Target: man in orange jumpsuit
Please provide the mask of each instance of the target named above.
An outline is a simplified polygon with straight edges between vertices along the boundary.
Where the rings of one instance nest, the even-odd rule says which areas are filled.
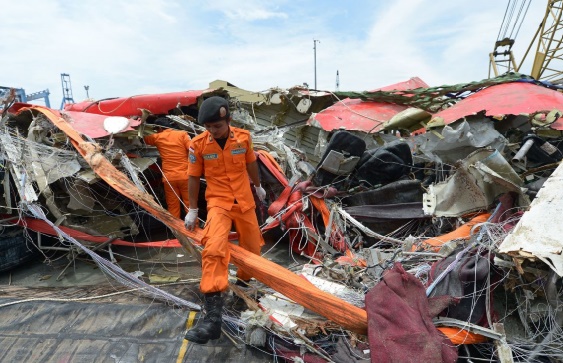
[[[157,133],[143,137],[146,144],[156,146],[160,154],[162,161],[163,182],[167,206],[170,213],[177,218],[180,218],[181,209],[180,202],[180,198],[182,199],[186,213],[188,213],[189,202],[188,187],[188,153],[190,141],[190,137],[187,132],[179,130],[175,130],[173,122],[165,117],[159,118],[155,122]]]
[[[194,230],[197,220],[197,204],[201,175],[205,177],[207,184],[205,196],[208,210],[207,219],[202,240],[204,247],[202,254],[202,277],[199,290],[204,294],[206,315],[202,322],[187,332],[185,339],[203,345],[211,339],[219,339],[221,332],[223,298],[221,294],[228,288],[228,267],[230,256],[228,236],[233,223],[239,236],[239,246],[259,256],[261,247],[264,243],[258,223],[249,177],[254,184],[258,198],[263,201],[267,194],[260,184],[259,173],[250,133],[244,130],[230,126],[230,115],[228,102],[220,97],[214,96],[205,100],[199,109],[198,122],[205,127],[206,131],[192,139],[189,151],[189,192],[190,208],[185,220],[186,229]],[[253,277],[240,268],[237,272],[237,282],[246,283]]]

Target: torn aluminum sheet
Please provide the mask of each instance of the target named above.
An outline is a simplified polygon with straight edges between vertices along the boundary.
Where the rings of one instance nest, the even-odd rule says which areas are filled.
[[[297,154],[302,154],[306,160],[316,164],[320,159],[320,155],[315,148],[318,142],[320,130],[316,128],[306,126],[305,122],[313,112],[317,112],[334,102],[331,94],[327,92],[311,92],[299,87],[288,89],[273,88],[264,92],[250,92],[229,84],[223,88],[228,89],[232,106],[231,110],[233,118],[232,125],[246,129],[254,130],[253,136],[254,140],[265,134],[272,133],[282,133],[286,146],[297,150]],[[216,86],[222,84],[216,81],[210,84]]]
[[[428,191],[423,197],[423,209],[425,214],[436,216],[457,217],[472,212],[485,209],[492,205],[496,197],[507,192],[516,192],[519,196],[518,205],[525,208],[529,203],[529,199],[523,192],[522,188],[523,182],[504,158],[498,151],[490,149],[479,149],[460,161],[456,163],[456,173],[443,183],[430,185]]]
[[[304,310],[303,306],[293,302],[283,295],[276,292],[276,293],[262,297],[259,299],[261,306],[269,312],[272,319],[277,323],[289,329],[297,326],[297,324],[292,321],[290,317],[291,315],[296,316],[300,316],[303,314]]]
[[[360,157],[352,156],[346,156],[343,154],[334,150],[331,150],[322,163],[319,168],[323,169],[336,175],[346,175],[351,173],[354,169],[359,161]]]
[[[407,109],[406,106],[385,103],[373,102],[367,102],[357,99],[346,99],[328,108],[317,114],[314,114],[308,122],[309,125],[317,127],[327,131],[332,131],[337,130],[343,127],[348,130],[356,130],[371,133],[380,131],[383,124],[389,121],[397,114]]]
[[[478,118],[470,122],[465,120],[459,123],[444,126],[441,130],[437,129],[414,137],[415,143],[418,149],[423,154],[418,157],[425,157],[435,162],[452,164],[464,158],[477,149],[485,147],[490,147],[502,152],[509,142],[495,129],[492,121],[485,118]]]
[[[466,98],[469,94],[474,93],[490,86],[523,80],[534,81],[531,77],[523,74],[511,72],[498,77],[474,82],[451,85],[444,85],[436,87],[426,88],[422,87],[399,90],[394,90],[388,87],[384,89],[380,90],[364,92],[335,92],[335,96],[343,98],[347,97],[373,101],[390,103],[415,107],[434,113],[452,106],[457,102]]]
[[[306,121],[312,113],[320,111],[334,103],[334,99],[331,93],[310,91],[302,87],[295,87],[288,89],[272,88],[267,91],[258,93],[244,90],[228,84],[221,86],[228,90],[232,101],[236,102],[232,110],[233,116],[233,125],[255,130],[255,137],[271,129],[276,128],[283,133],[286,146],[302,150],[302,154],[306,155],[308,161],[316,164],[320,159],[321,153],[316,150],[319,138],[323,138],[320,134],[320,128],[306,126]],[[247,115],[256,120],[254,124],[249,123]],[[217,81],[210,84],[216,86],[221,84]]]
[[[540,259],[559,275],[563,277],[563,241],[561,237],[563,233],[563,224],[560,220],[563,215],[563,200],[560,195],[563,184],[563,165],[559,165],[553,173],[547,180],[531,204],[529,209],[522,217],[512,232],[504,239],[499,248],[499,252],[522,257],[536,257]]]
[[[77,161],[75,153],[54,148],[18,137],[14,137],[10,136],[8,131],[0,132],[0,142],[2,146],[0,150],[3,158],[15,164],[21,164],[34,175],[41,175],[43,184],[49,184],[60,178],[71,175],[79,170],[80,166]],[[60,164],[61,168],[56,168],[63,159],[65,163]]]

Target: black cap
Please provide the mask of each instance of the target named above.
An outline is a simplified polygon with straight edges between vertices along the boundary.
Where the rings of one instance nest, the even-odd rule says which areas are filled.
[[[230,116],[228,101],[221,97],[217,96],[213,96],[203,101],[199,109],[198,118],[198,122],[202,125],[205,123],[214,122],[224,120],[228,120]]]

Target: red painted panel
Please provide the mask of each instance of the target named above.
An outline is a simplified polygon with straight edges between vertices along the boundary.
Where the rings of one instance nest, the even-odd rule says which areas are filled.
[[[424,82],[424,81],[417,77],[413,77],[408,80],[409,81],[404,81],[373,90],[374,91],[381,91],[404,90],[410,90],[418,88],[429,88],[429,85]]]
[[[563,112],[563,94],[557,91],[533,84],[521,82],[513,82],[492,86],[471,95],[449,108],[435,114],[435,117],[441,117],[447,125],[466,116],[477,114],[478,112],[485,111],[485,115],[489,116],[510,115],[527,114],[539,111],[558,109]],[[563,120],[560,119],[551,125],[552,129],[563,130]]]
[[[72,120],[68,120],[74,129],[80,133],[95,139],[101,137],[108,136],[109,134],[104,128],[104,120],[110,116],[93,114],[83,112],[63,111],[62,113],[70,116]],[[140,124],[140,120],[129,119],[129,127],[128,127],[122,131],[127,131],[134,130],[134,128]]]
[[[313,119],[317,121],[324,130],[331,131],[343,127],[347,130],[357,130],[367,132],[376,132],[384,122],[388,121],[398,113],[408,108],[407,106],[387,103],[373,102],[347,98],[320,112],[310,119],[308,124],[312,123]],[[390,91],[393,90],[403,90],[419,88],[426,88],[430,87],[416,76],[407,81],[394,84],[374,90]]]
[[[178,105],[185,106],[196,104],[198,99],[205,91],[198,90],[188,91],[158,94],[142,95],[98,101],[94,102],[86,101],[74,104],[69,104],[65,105],[65,111],[76,111],[99,114],[109,116],[122,116],[129,117],[142,115],[140,109],[146,109],[150,111],[154,114],[168,114],[168,111],[177,107]]]

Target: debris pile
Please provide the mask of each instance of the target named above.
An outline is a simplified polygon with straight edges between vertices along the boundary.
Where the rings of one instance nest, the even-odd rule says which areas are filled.
[[[234,341],[258,347],[286,361],[321,362],[497,361],[563,361],[562,314],[563,239],[559,219],[563,206],[558,194],[563,185],[560,162],[563,157],[563,95],[559,86],[536,81],[525,75],[512,73],[493,79],[452,86],[430,87],[418,78],[368,92],[319,92],[300,87],[249,92],[222,81],[213,82],[208,90],[132,97],[68,105],[63,112],[5,100],[0,128],[3,191],[0,196],[0,213],[15,226],[57,237],[56,245],[78,247],[98,262],[111,277],[128,286],[139,286],[139,281],[95,253],[95,244],[183,246],[197,257],[200,250],[198,232],[189,232],[162,207],[164,196],[156,148],[141,143],[157,118],[166,116],[193,137],[203,130],[195,121],[199,104],[210,95],[220,95],[230,101],[235,126],[251,130],[268,203],[257,203],[256,210],[265,238],[273,243],[272,249],[287,251],[293,263],[283,267],[266,260],[271,250],[253,260],[233,244],[232,263],[253,270],[256,279],[247,287],[232,286],[233,303],[224,308],[225,329]],[[142,292],[194,310],[199,306],[143,284]],[[157,241],[164,229],[175,236],[175,240]],[[205,205],[201,205],[200,216],[205,221]]]

